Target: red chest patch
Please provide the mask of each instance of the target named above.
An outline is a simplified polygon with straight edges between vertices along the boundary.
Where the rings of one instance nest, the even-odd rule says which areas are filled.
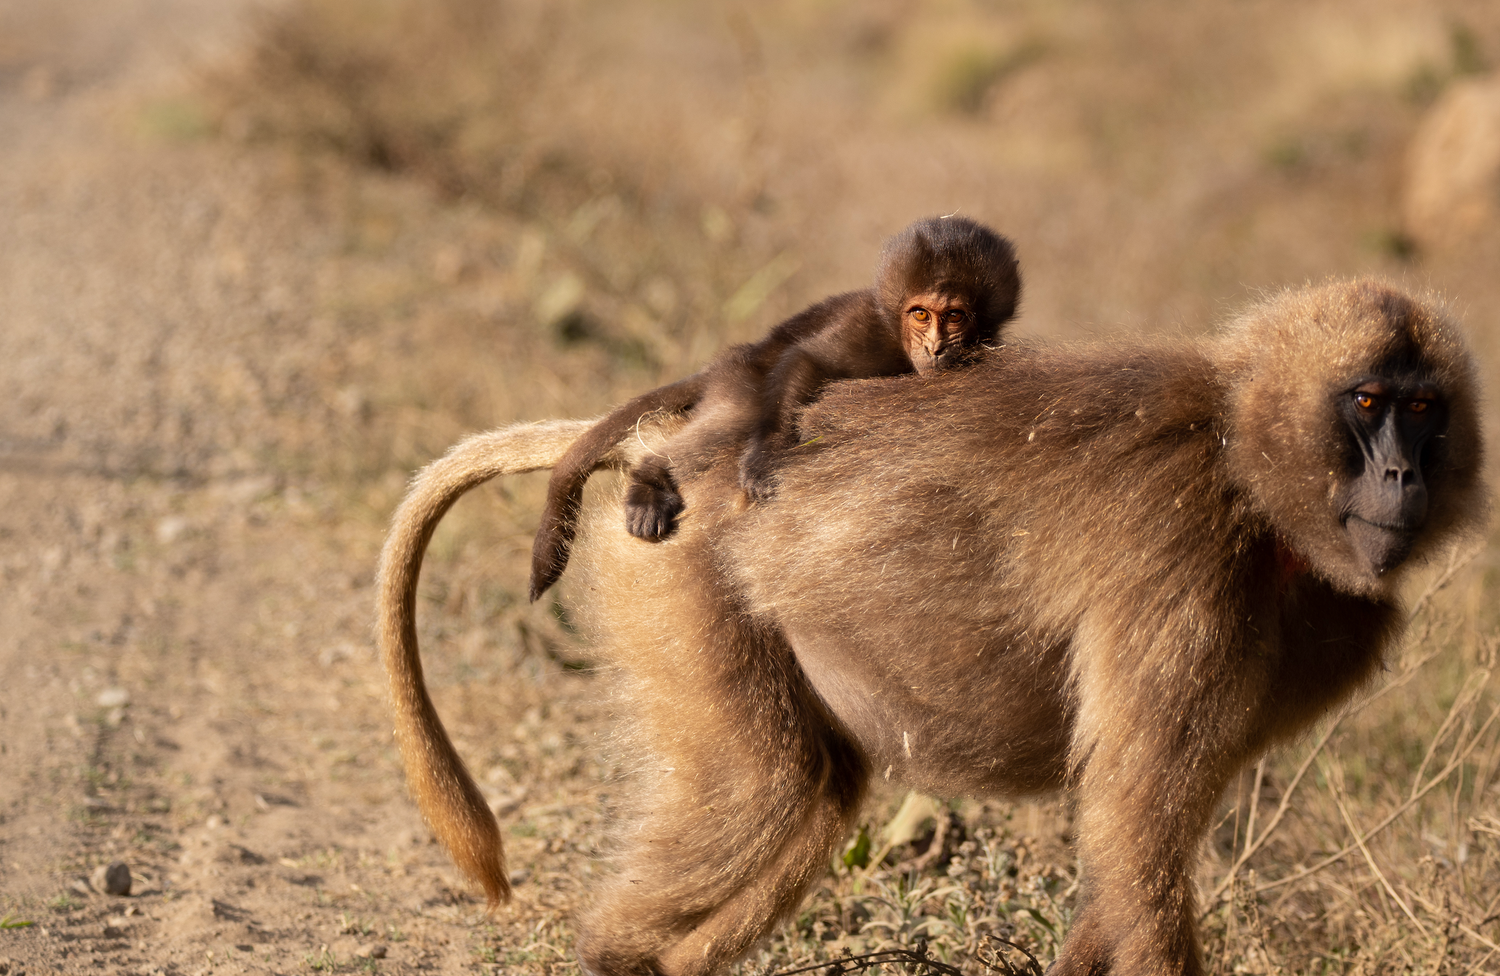
[[[1310,565],[1305,558],[1292,550],[1283,540],[1277,539],[1275,554],[1278,586],[1283,590],[1290,586],[1297,577],[1309,571]]]

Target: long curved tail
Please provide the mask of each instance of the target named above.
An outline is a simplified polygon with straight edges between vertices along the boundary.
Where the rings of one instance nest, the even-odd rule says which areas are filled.
[[[381,556],[377,595],[378,640],[388,677],[399,745],[409,785],[423,816],[460,869],[483,886],[492,907],[511,895],[497,822],[445,731],[425,687],[415,624],[415,600],[422,558],[439,520],[465,492],[498,475],[521,473],[555,466],[574,442],[596,425],[592,420],[521,424],[469,437],[419,472],[396,514]]]
[[[560,577],[568,562],[585,485],[591,473],[600,467],[620,461],[618,445],[650,414],[679,414],[696,405],[702,397],[705,381],[701,373],[640,395],[614,409],[576,440],[556,464],[548,486],[546,501],[534,541],[529,596],[533,602]]]

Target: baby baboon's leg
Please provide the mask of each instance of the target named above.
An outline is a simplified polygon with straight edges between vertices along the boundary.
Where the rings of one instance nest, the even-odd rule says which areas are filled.
[[[630,481],[625,501],[626,526],[631,535],[650,541],[657,541],[669,535],[675,527],[677,515],[684,509],[683,499],[666,460],[657,455],[641,460],[630,472]]]

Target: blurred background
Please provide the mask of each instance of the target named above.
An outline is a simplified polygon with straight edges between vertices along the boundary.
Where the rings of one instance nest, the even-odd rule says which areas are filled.
[[[1500,7],[1489,0],[1140,0],[840,0],[692,3],[675,0],[0,0],[0,575],[0,974],[27,971],[572,971],[568,912],[585,890],[630,766],[608,737],[613,706],[564,607],[525,604],[525,567],[544,480],[512,478],[461,502],[434,539],[418,615],[438,706],[502,816],[518,882],[516,907],[489,919],[447,865],[404,796],[369,632],[373,569],[385,526],[412,472],[466,433],[519,420],[587,415],[701,366],[726,344],[751,339],[815,299],[868,284],[881,241],[918,216],[960,211],[1016,241],[1026,292],[1012,335],[1035,340],[1205,334],[1261,293],[1337,276],[1372,273],[1439,297],[1465,325],[1494,399],[1500,356]],[[1500,972],[1500,728],[1495,724],[1496,548],[1492,540],[1415,580],[1413,638],[1390,660],[1388,690],[1247,774],[1205,852],[1202,896],[1209,967],[1215,972]],[[939,802],[892,793],[872,800],[863,830],[876,858],[852,846],[800,913],[747,967],[780,967],[929,938],[937,951],[971,968],[986,935],[1005,934],[1049,961],[1077,902],[1067,809],[1061,803]],[[136,876],[130,900],[101,894],[91,872],[122,859]]]

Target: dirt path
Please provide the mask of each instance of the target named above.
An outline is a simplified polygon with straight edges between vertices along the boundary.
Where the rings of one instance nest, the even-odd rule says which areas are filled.
[[[313,316],[342,243],[296,194],[265,192],[282,174],[194,135],[192,103],[173,99],[184,71],[234,44],[247,3],[186,0],[3,0],[0,24],[0,354],[0,620],[0,974],[272,972],[367,968],[387,972],[494,968],[498,945],[525,945],[525,929],[554,924],[568,906],[586,841],[515,840],[512,860],[529,878],[516,913],[475,929],[480,904],[461,890],[406,799],[390,745],[381,674],[369,641],[371,570],[400,474],[366,499],[318,474],[309,446],[355,440],[366,408],[357,387],[359,344],[387,341],[331,316]],[[466,690],[533,716],[505,737],[515,761],[587,765],[572,742],[532,742],[538,709],[589,696],[587,682],[532,665],[527,678],[484,672]],[[111,861],[127,862],[134,879],[130,898],[100,894],[86,879]],[[587,795],[536,798],[556,816],[596,802]]]

